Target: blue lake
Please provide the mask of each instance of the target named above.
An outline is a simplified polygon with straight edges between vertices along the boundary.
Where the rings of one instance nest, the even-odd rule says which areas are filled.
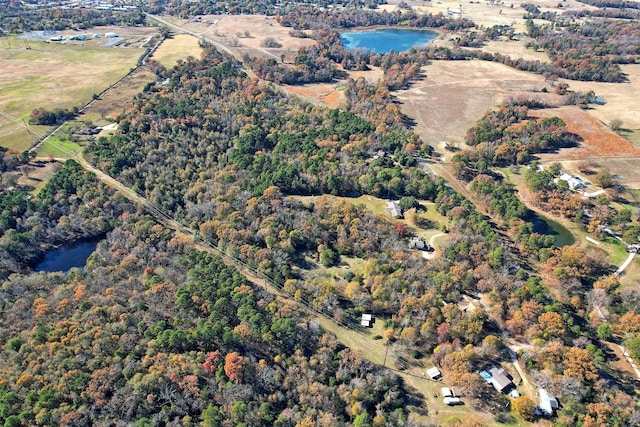
[[[375,53],[385,53],[391,51],[400,52],[407,51],[414,47],[423,47],[437,37],[437,33],[431,31],[396,29],[387,29],[383,30],[365,31],[348,32],[341,34],[342,41],[345,47],[349,49],[363,49],[372,51]]]
[[[58,272],[60,271],[65,272],[75,267],[84,267],[89,256],[96,248],[98,243],[105,237],[103,236],[81,240],[64,246],[47,253],[42,261],[35,267],[34,271],[39,272]]]

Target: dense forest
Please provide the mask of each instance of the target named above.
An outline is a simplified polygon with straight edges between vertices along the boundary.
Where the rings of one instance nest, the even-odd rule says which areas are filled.
[[[619,284],[601,255],[572,246],[554,248],[553,240],[532,231],[525,207],[497,177],[479,173],[470,187],[487,201],[488,219],[440,179],[422,172],[411,155],[430,152],[425,144],[402,126],[402,118],[387,100],[389,93],[361,81],[349,83],[350,111],[331,110],[305,104],[239,72],[237,62],[209,48],[202,60],[191,60],[171,71],[159,70],[167,86],[150,86],[121,118],[126,133],[96,142],[86,153],[92,161],[140,191],[188,225],[198,229],[203,238],[278,283],[291,297],[339,321],[369,310],[389,318],[387,334],[398,369],[416,362],[420,354],[431,354],[434,362],[445,371],[445,381],[458,387],[480,407],[487,392],[475,371],[508,356],[500,330],[528,343],[526,355],[532,375],[566,403],[561,415],[566,422],[602,417],[598,408],[606,407],[607,422],[628,422],[634,414],[632,405],[621,411],[611,406],[614,399],[631,400],[623,385],[604,374],[608,369],[598,333],[603,321],[590,315],[596,302],[617,309],[610,326],[619,332],[617,318],[636,309],[618,299],[596,300],[604,286],[613,293]],[[386,197],[413,197],[434,202],[437,211],[449,219],[449,237],[438,258],[430,262],[407,250],[404,230],[350,203],[302,202],[291,196],[327,193],[345,196],[368,194]],[[493,141],[498,151],[523,138],[528,144],[505,151],[504,165],[517,160],[519,150],[534,152],[571,142],[560,119],[528,120],[526,106],[514,104],[489,115],[470,131],[468,141],[476,146]],[[347,272],[333,279],[305,274],[311,265],[335,266],[344,255],[367,259],[363,272]],[[464,312],[458,306],[464,295],[488,295],[491,302],[488,308]],[[492,220],[509,225],[509,237],[493,230]],[[371,109],[357,107],[366,101],[383,113],[377,120]],[[539,263],[540,276],[533,274],[530,263]],[[374,159],[378,149],[391,154]],[[545,362],[551,356],[559,362],[553,366]],[[625,299],[636,293],[626,289]],[[417,211],[413,221],[422,221]]]
[[[294,307],[253,286],[234,269],[223,264],[220,259],[194,249],[147,217],[127,213],[120,217],[120,226],[113,230],[84,268],[63,276],[58,274],[14,276],[2,285],[0,296],[3,305],[2,328],[2,383],[0,387],[0,420],[6,425],[137,425],[254,425],[277,426],[312,425],[405,425],[404,396],[397,378],[388,371],[378,369],[321,332],[317,324],[301,321]]]

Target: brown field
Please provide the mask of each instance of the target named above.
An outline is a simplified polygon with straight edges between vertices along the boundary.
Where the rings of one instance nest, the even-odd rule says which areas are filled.
[[[575,106],[564,106],[559,108],[540,110],[533,110],[529,113],[534,116],[543,117],[559,116],[566,124],[568,131],[580,136],[582,140],[578,147],[562,149],[556,154],[544,154],[545,159],[571,160],[605,158],[614,158],[640,156],[640,150],[616,133],[590,113]]]
[[[47,160],[42,162],[31,162],[32,166],[28,169],[28,173],[21,173],[18,182],[21,185],[29,186],[33,187],[32,194],[37,194],[38,192],[47,182],[62,165],[60,162],[54,160],[52,161]]]
[[[338,90],[339,84],[333,83],[314,83],[316,84],[296,85],[281,85],[288,92],[297,94],[302,98],[314,103],[321,103],[332,108],[337,108],[343,105],[345,100],[343,90]]]
[[[336,108],[344,106],[346,99],[344,95],[344,87],[345,81],[341,80],[333,83],[320,83],[300,85],[282,85],[289,92],[295,93],[315,103],[321,103],[331,108]],[[348,78],[355,79],[363,78],[372,84],[376,84],[378,80],[383,77],[383,71],[377,67],[371,67],[370,71],[348,71]]]
[[[544,51],[536,51],[526,48],[525,45],[529,38],[524,36],[519,39],[510,41],[504,40],[495,40],[487,42],[486,45],[480,48],[465,48],[472,51],[475,50],[480,50],[495,54],[497,53],[514,58],[521,58],[530,61],[539,61],[543,63],[547,63],[551,60]]]
[[[191,20],[163,16],[162,19],[180,26],[199,35],[201,35],[226,46],[237,58],[241,58],[244,54],[260,57],[273,57],[279,61],[284,54],[286,61],[291,60],[300,47],[315,44],[314,40],[291,37],[289,33],[291,29],[280,25],[276,22],[275,18],[262,15],[207,15]],[[281,44],[282,48],[265,48],[260,45],[266,37],[272,37]],[[238,46],[232,46],[234,41],[238,42]],[[248,31],[248,37],[244,34]]]
[[[415,132],[441,152],[443,142],[461,145],[467,130],[487,111],[496,107],[507,97],[523,94],[546,99],[555,103],[556,95],[538,92],[547,86],[542,76],[516,70],[501,64],[475,60],[473,61],[434,61],[423,69],[427,75],[425,79],[414,83],[409,90],[399,91],[395,94],[401,103],[402,112],[416,120]]]
[[[176,65],[176,64],[179,59],[185,59],[190,56],[199,59],[202,49],[199,45],[199,40],[191,35],[183,34],[179,34],[164,40],[163,42],[153,54],[151,58],[159,62],[167,68],[171,68]]]
[[[471,19],[476,25],[490,26],[497,25],[515,25],[516,31],[524,31],[524,22],[523,18],[524,12],[521,5],[530,1],[529,0],[497,1],[492,6],[487,0],[462,2],[458,0],[434,0],[427,2],[420,0],[409,0],[405,2],[418,12],[423,12],[435,14],[441,13],[446,16],[448,9],[461,9],[463,18]],[[569,0],[560,2],[552,0],[542,0],[534,2],[543,11],[554,11],[560,13],[569,10],[585,10],[594,8],[573,0]],[[378,6],[380,10],[394,11],[402,0],[389,0],[387,5]],[[556,7],[561,4],[561,8]]]
[[[638,94],[640,94],[640,64],[634,64],[632,65],[623,65],[622,70],[628,75],[628,82],[624,83],[614,83],[582,82],[566,80],[561,80],[569,84],[571,90],[586,92],[593,90],[597,96],[604,98],[605,105],[590,105],[590,113],[595,117],[608,125],[612,120],[617,119],[622,121],[622,128],[629,131],[624,133],[633,142],[640,147],[640,112],[638,109]]]
[[[145,85],[156,80],[156,76],[145,67],[141,67],[135,72],[127,77],[111,89],[98,100],[90,105],[79,118],[84,121],[90,121],[97,125],[105,125],[111,121],[115,121],[118,115],[124,111],[126,103],[132,100],[135,94],[141,92]]]

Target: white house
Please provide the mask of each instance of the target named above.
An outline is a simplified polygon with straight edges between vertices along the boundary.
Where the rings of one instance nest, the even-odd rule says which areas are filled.
[[[402,211],[397,201],[387,201],[387,206],[385,210],[390,214],[392,218],[397,219],[403,218]]]

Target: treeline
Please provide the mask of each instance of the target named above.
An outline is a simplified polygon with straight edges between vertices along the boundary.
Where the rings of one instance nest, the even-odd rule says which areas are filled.
[[[81,30],[96,26],[127,25],[132,26],[145,24],[145,14],[138,10],[126,11],[108,11],[80,8],[74,9],[59,7],[36,8],[16,2],[4,2],[3,7],[0,11],[0,35],[12,34],[33,31],[55,30],[59,31],[71,28]]]
[[[640,9],[640,6],[637,2],[624,0],[580,0],[580,2],[593,6],[601,8],[627,9]]]
[[[73,109],[66,109],[58,108],[50,111],[43,108],[37,108],[31,111],[29,122],[30,124],[45,125],[55,125],[71,119],[78,113],[78,108],[74,107]]]
[[[560,29],[553,29],[548,26],[538,26],[531,20],[527,21],[528,33],[536,40],[529,46],[535,49],[543,48],[549,54],[553,65],[560,72],[558,76],[579,80],[587,80],[611,82],[622,82],[627,79],[620,69],[620,64],[631,64],[637,61],[640,50],[638,42],[640,41],[640,24],[635,21],[624,21],[605,19],[591,21],[588,25],[574,24],[563,25]]]
[[[318,8],[309,8],[299,7],[276,16],[276,20],[282,25],[298,30],[331,31],[337,28],[346,29],[356,27],[383,26],[394,26],[399,25],[418,28],[439,28],[445,30],[455,30],[474,27],[474,23],[466,18],[450,18],[441,14],[419,14],[410,10],[389,12],[385,10],[381,12],[373,10],[356,9],[325,10]]]
[[[303,321],[294,306],[250,285],[246,278],[214,256],[198,251],[151,220],[132,213],[121,217],[122,224],[112,232],[84,269],[68,275],[16,275],[2,285],[2,299],[6,307],[1,322],[3,383],[0,387],[0,422],[9,425],[67,425],[82,426],[109,423],[147,425],[223,425],[228,423],[273,426],[304,424],[334,426],[354,424],[406,425],[405,394],[396,376],[365,361],[319,329],[317,324]]]
[[[556,117],[540,119],[528,117],[528,107],[516,99],[501,105],[497,110],[486,113],[467,133],[465,140],[468,145],[475,146],[475,150],[465,150],[461,153],[457,153],[454,157],[456,175],[460,178],[468,181],[472,179],[478,174],[486,173],[489,167],[528,163],[532,154],[549,151],[577,144],[577,136],[568,132],[563,121]]]
[[[212,0],[189,3],[173,0],[151,0],[149,4],[150,13],[159,14],[164,13],[179,16],[184,18],[196,15],[221,14],[250,14],[275,15],[287,12],[291,10],[295,10],[300,7],[306,8],[310,6],[310,2],[304,1],[294,1],[283,4],[274,4],[273,2],[265,0],[234,0],[222,3]],[[320,0],[312,3],[315,7],[322,8],[330,8],[334,7],[375,9],[380,4],[385,4],[384,0]]]

